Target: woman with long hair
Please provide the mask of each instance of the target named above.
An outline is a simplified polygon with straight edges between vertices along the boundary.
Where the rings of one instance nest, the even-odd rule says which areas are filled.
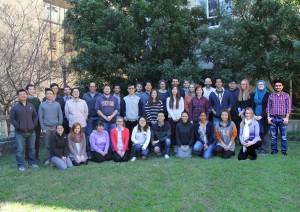
[[[240,89],[238,97],[238,110],[240,118],[243,119],[244,117],[245,110],[247,107],[251,107],[252,105],[251,97],[252,93],[252,88],[251,90],[250,84],[248,79],[244,79],[241,81],[240,88]]]
[[[171,96],[167,98],[167,106],[168,116],[171,127],[172,137],[171,135],[171,140],[174,145],[176,145],[176,126],[179,121],[181,117],[181,115],[184,110],[184,101],[180,94],[179,88],[175,86],[172,88],[171,95]]]
[[[188,88],[188,92],[186,96],[185,94],[184,101],[184,110],[189,113],[190,106],[192,98],[195,96],[195,83],[191,83]]]
[[[259,132],[260,128],[258,123],[255,119],[253,109],[251,108],[246,108],[245,111],[245,117],[241,123],[240,127],[240,131],[239,138],[242,145],[241,149],[238,156],[238,160],[246,160],[249,155],[251,160],[256,160],[257,158],[256,149],[260,147],[261,143],[261,138],[260,140]]]
[[[145,116],[146,114],[148,124],[152,126],[152,125],[157,123],[157,116],[159,112],[163,112],[164,110],[162,101],[158,99],[158,94],[157,90],[153,89],[152,89],[150,93],[149,99],[147,102],[145,106]]]
[[[135,161],[136,160],[138,156],[142,155],[142,159],[146,159],[148,155],[148,146],[150,142],[151,136],[151,132],[150,128],[147,123],[146,119],[144,117],[140,117],[138,121],[138,125],[134,127],[133,132],[132,130],[131,140],[133,144],[133,157],[131,160],[131,161]]]
[[[76,122],[77,123],[74,123],[68,136],[68,142],[69,152],[69,156],[72,161],[73,165],[78,166],[85,164],[87,165],[88,161],[88,159],[86,151],[86,138],[81,126],[80,123]]]

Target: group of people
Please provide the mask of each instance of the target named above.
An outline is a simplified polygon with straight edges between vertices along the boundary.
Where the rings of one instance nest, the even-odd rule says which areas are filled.
[[[43,164],[51,164],[61,170],[74,166],[87,165],[89,160],[99,162],[110,160],[117,162],[134,161],[138,158],[146,159],[152,150],[157,156],[161,155],[166,159],[170,158],[171,148],[174,148],[175,156],[179,158],[189,158],[194,155],[209,159],[216,155],[226,159],[234,156],[237,142],[242,146],[238,154],[238,160],[250,159],[254,161],[257,157],[257,153],[265,154],[269,152],[270,146],[265,136],[269,130],[271,137],[271,154],[278,154],[277,139],[280,131],[281,139],[281,151],[283,155],[287,155],[287,127],[291,110],[291,101],[289,95],[283,91],[284,83],[280,80],[274,81],[273,86],[275,91],[270,94],[267,90],[266,82],[262,80],[257,81],[255,89],[251,89],[249,80],[245,79],[238,83],[233,80],[229,82],[228,89],[224,89],[222,78],[215,79],[215,88],[210,78],[205,79],[204,86],[185,80],[181,88],[178,79],[174,78],[168,90],[166,81],[160,80],[158,84],[158,90],[154,88],[151,82],[128,84],[127,89],[127,95],[123,97],[120,85],[115,85],[113,89],[107,84],[103,86],[103,93],[98,92],[96,82],[90,82],[89,91],[80,97],[80,92],[79,88],[64,87],[64,96],[59,95],[59,86],[54,83],[45,89],[45,97],[42,102],[35,96],[35,87],[30,84],[24,89],[17,91],[18,101],[12,108],[10,112],[10,122],[15,127],[16,145],[16,160],[19,171],[25,171],[25,159],[32,168],[38,168],[40,136],[42,132],[45,141],[46,153]]]

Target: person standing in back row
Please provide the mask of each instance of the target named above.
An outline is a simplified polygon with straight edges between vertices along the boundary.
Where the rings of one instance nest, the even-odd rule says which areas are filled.
[[[103,91],[103,95],[100,95],[96,102],[95,108],[99,117],[100,121],[104,123],[104,129],[110,134],[111,129],[115,128],[116,126],[116,118],[120,108],[118,102],[117,98],[111,95],[111,89],[109,85],[104,85]]]
[[[36,112],[38,112],[39,107],[41,102],[39,99],[40,98],[35,97],[36,93],[34,85],[30,84],[29,83],[26,87],[26,90],[28,94],[28,98],[27,101],[31,103],[34,107]],[[39,120],[35,128],[36,139],[35,140],[35,154],[36,160],[39,160],[39,148],[41,132],[41,128],[39,122]],[[29,158],[28,149],[26,146],[25,151],[25,159],[27,160]]]
[[[227,110],[230,112],[232,106],[231,103],[231,96],[229,92],[223,87],[223,84],[222,79],[218,78],[217,78],[215,83],[216,87],[215,91],[212,92],[209,97],[209,105],[213,114],[213,121],[214,125],[218,124],[218,123],[220,120],[222,111]]]
[[[278,136],[278,130],[280,131],[281,137],[281,150],[282,154],[286,156],[287,154],[288,147],[287,134],[287,128],[291,111],[291,100],[289,94],[283,91],[284,85],[284,83],[280,80],[275,80],[273,84],[275,92],[271,93],[268,99],[267,109],[268,119],[268,123],[270,124],[271,142],[271,146],[272,150],[271,154],[277,154],[278,152],[277,142]]]
[[[47,150],[44,162],[45,166],[49,164],[50,154],[50,140],[53,135],[56,131],[57,124],[58,125],[62,125],[63,121],[63,115],[60,104],[54,100],[54,93],[51,89],[47,88],[49,89],[45,89],[46,100],[45,101],[41,103],[38,114],[40,123],[42,130],[42,132],[46,135],[44,136],[45,142],[45,146]]]
[[[10,123],[15,127],[16,147],[16,161],[19,171],[21,172],[25,171],[24,161],[24,157],[23,155],[24,151],[24,147],[23,142],[28,146],[28,161],[29,165],[33,168],[38,168],[37,162],[35,156],[35,128],[38,121],[37,114],[33,105],[27,101],[27,94],[26,90],[22,89],[17,91],[18,99],[18,104],[14,105],[10,112]]]
[[[88,140],[88,138],[99,122],[99,117],[95,108],[96,102],[100,95],[101,94],[97,92],[97,87],[95,82],[90,82],[89,87],[89,92],[85,93],[83,96],[83,101],[84,99],[88,107],[88,116],[86,129],[85,131],[86,137]]]

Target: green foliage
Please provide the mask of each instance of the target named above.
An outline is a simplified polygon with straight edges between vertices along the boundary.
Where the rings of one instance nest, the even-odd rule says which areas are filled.
[[[204,10],[200,8],[194,8],[190,10],[185,7],[186,1],[178,0],[164,0],[148,1],[144,0],[116,1],[84,0],[86,1],[73,1],[74,7],[68,11],[64,25],[75,35],[75,48],[78,54],[73,61],[74,68],[82,73],[88,73],[91,77],[111,82],[124,77],[133,82],[146,79],[156,81],[163,77],[170,77],[170,73],[165,73],[164,65],[165,61],[169,61],[176,70],[180,71],[180,76],[184,77],[183,71],[188,70],[189,74],[193,70],[197,73],[200,71],[196,64],[193,55],[194,50],[198,47],[200,41],[206,37],[207,31],[201,29],[206,23],[206,16]]]
[[[253,1],[243,0],[235,1],[234,17],[224,17],[219,28],[210,31],[208,42],[201,43],[201,48],[205,57],[212,57],[217,72],[221,73],[227,70],[227,76],[233,76],[239,79],[246,76],[253,78],[264,78],[271,80],[278,77],[287,80],[292,78],[300,70],[299,61],[299,57],[296,50],[295,41],[300,40],[300,20],[299,11],[293,6],[280,1],[268,0]]]

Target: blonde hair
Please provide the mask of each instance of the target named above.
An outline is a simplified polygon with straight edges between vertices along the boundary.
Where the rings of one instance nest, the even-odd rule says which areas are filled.
[[[239,95],[238,96],[238,100],[240,101],[249,100],[251,97],[251,89],[250,84],[248,79],[244,79],[241,81],[241,85],[244,81],[246,84],[246,89],[244,90],[240,87]]]

